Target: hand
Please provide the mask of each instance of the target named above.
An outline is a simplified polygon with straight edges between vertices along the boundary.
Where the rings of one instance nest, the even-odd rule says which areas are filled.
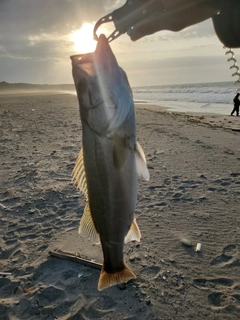
[[[147,35],[149,35],[161,30],[179,31],[187,27],[201,22],[211,17],[219,12],[220,8],[220,0],[159,0],[162,5],[159,10],[148,16],[137,23],[129,33],[131,40],[135,41]]]

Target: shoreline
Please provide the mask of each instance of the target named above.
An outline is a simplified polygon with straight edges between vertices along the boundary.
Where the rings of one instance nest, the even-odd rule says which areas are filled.
[[[196,123],[209,125],[210,126],[222,128],[230,130],[240,130],[240,117],[233,116],[227,115],[215,113],[205,112],[195,112],[185,111],[187,112],[173,110],[169,107],[165,107],[155,104],[149,103],[145,101],[141,101],[137,100],[139,101],[135,101],[135,108],[143,110],[150,110],[156,112],[160,112],[170,114],[184,118],[188,121],[196,122]],[[10,92],[0,92],[0,97],[13,97],[22,96],[20,97],[29,96],[44,96],[51,95],[49,96],[61,95],[74,96],[77,100],[77,96],[71,93],[62,91],[24,91],[12,91]]]
[[[240,117],[233,116],[214,113],[206,113],[200,112],[202,113],[194,112],[182,112],[172,111],[168,108],[150,104],[135,104],[136,109],[145,110],[150,110],[154,112],[158,112],[167,114],[175,116],[190,122],[194,122],[199,124],[206,125],[214,127],[221,128],[229,130],[238,130],[238,128],[240,132]]]
[[[206,112],[200,111],[181,110],[183,106],[178,110],[176,110],[176,106],[161,106],[159,103],[155,102],[149,102],[144,100],[134,99],[134,102],[135,106],[141,107],[141,106],[145,107],[149,106],[151,109],[152,105],[155,109],[162,110],[164,110],[173,113],[178,113],[194,115],[196,114],[201,115],[222,115],[226,116],[230,115],[232,109],[232,105],[229,105],[229,114],[223,113]],[[22,90],[17,91],[19,90],[0,91],[0,97],[18,96],[39,95],[66,95],[77,96],[75,91],[59,90],[60,91],[50,89],[45,91],[41,90],[28,90],[30,91]],[[190,102],[186,102],[186,104],[190,105]],[[176,101],[172,101],[173,105]],[[180,104],[183,104],[182,100]],[[192,104],[196,104],[194,101]]]

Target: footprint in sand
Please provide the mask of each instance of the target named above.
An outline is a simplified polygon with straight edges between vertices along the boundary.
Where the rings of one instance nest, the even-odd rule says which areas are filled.
[[[240,305],[240,284],[235,284],[233,280],[228,278],[218,278],[214,279],[194,279],[193,282],[194,286],[200,289],[213,291],[208,295],[208,301],[211,306],[215,307],[219,307],[223,308],[231,306],[235,307],[239,307]]]
[[[209,304],[215,307],[225,307],[235,305],[239,306],[240,304],[240,294],[232,294],[228,295],[223,293],[224,292],[214,292],[210,294],[209,293],[208,298]]]
[[[224,309],[233,309],[240,310],[240,283],[235,283],[233,279],[229,278],[221,277],[223,278],[218,278],[206,279],[202,278],[193,280],[193,285],[199,289],[209,291],[208,297],[208,301],[211,306],[215,308]],[[223,249],[222,253],[214,258],[210,263],[213,267],[221,267],[226,268],[231,267],[240,266],[240,258],[237,245],[233,244],[229,244]]]
[[[238,253],[237,246],[234,244],[229,244],[224,248],[222,253],[214,258],[211,262],[210,264],[213,266],[218,265],[222,267],[227,266],[225,267],[236,266],[240,266],[240,256],[239,258]]]
[[[228,278],[217,278],[215,279],[194,279],[194,281],[193,282],[196,287],[203,289],[207,289],[212,288],[217,289],[225,287],[231,287],[233,284],[233,280],[232,280]]]

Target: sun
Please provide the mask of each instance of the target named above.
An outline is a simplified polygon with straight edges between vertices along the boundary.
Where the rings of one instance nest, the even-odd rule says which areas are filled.
[[[85,53],[92,52],[95,50],[97,42],[93,38],[93,33],[94,25],[90,23],[84,23],[81,28],[75,31],[70,35],[70,39],[74,44],[75,48],[78,53]]]

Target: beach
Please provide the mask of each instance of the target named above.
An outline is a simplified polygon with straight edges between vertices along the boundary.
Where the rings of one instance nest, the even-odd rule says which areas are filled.
[[[145,153],[150,174],[150,181],[139,180],[137,205],[135,213],[142,236],[141,243],[132,242],[125,245],[124,259],[138,278],[124,285],[115,286],[100,292],[96,289],[100,270],[79,262],[52,256],[49,252],[60,251],[101,264],[102,260],[101,247],[78,235],[78,226],[86,203],[83,195],[78,192],[71,182],[71,173],[81,146],[81,126],[76,95],[38,92],[0,95],[0,255],[0,320],[74,319],[121,319],[132,320],[159,319],[163,320],[188,319],[237,320],[240,316],[240,219],[239,211],[240,191],[240,118],[222,114],[200,113],[180,113],[156,106],[142,103],[136,104],[137,128],[137,137]],[[196,251],[197,243],[202,245],[200,251]]]

